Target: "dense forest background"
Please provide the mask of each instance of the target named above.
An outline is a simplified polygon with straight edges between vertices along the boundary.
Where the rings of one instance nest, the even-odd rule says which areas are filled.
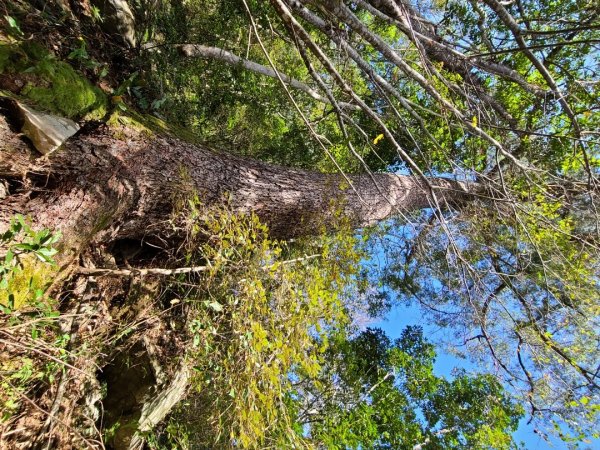
[[[152,0],[0,1],[0,402],[0,445],[4,448],[147,448],[520,449],[512,434],[523,421],[541,438],[575,448],[594,448],[600,437],[600,328],[598,228],[600,7],[587,0],[441,1]],[[424,327],[408,326],[393,340],[373,325],[402,304],[419,311]],[[446,378],[435,373],[436,348],[469,362]],[[74,132],[56,142],[45,127],[58,122]],[[439,343],[426,335],[433,325],[445,331]]]

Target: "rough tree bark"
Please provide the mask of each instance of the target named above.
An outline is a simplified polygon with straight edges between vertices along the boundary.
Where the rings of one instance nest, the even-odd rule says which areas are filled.
[[[104,126],[91,130],[84,130],[72,138],[58,151],[43,158],[33,158],[26,144],[20,140],[3,120],[0,124],[0,175],[8,180],[9,192],[0,202],[0,222],[4,227],[15,213],[30,215],[35,226],[58,230],[63,234],[63,250],[77,255],[89,242],[107,242],[117,239],[169,238],[173,236],[172,220],[174,207],[185,195],[197,193],[204,204],[210,205],[228,200],[233,210],[245,213],[254,212],[268,225],[274,238],[288,238],[316,232],[323,226],[333,225],[340,210],[348,217],[351,225],[357,227],[375,223],[395,213],[429,207],[435,202],[442,206],[467,200],[476,186],[441,178],[420,179],[416,177],[386,174],[343,176],[339,174],[325,174],[286,168],[217,152],[165,135],[155,135],[132,128],[115,129]]]

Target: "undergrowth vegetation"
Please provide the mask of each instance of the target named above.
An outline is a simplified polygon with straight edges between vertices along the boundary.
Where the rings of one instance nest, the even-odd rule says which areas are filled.
[[[356,238],[348,231],[333,237],[324,237],[295,247],[303,249],[301,253],[280,242],[270,240],[266,227],[253,215],[235,215],[223,208],[207,215],[196,199],[190,202],[192,229],[187,243],[189,264],[205,263],[209,269],[197,280],[186,279],[173,283],[171,294],[189,306],[188,331],[191,343],[187,356],[194,368],[193,393],[165,431],[179,430],[188,436],[188,449],[203,446],[226,447],[230,445],[249,448],[304,446],[302,429],[297,429],[293,383],[300,378],[316,380],[321,370],[331,333],[348,325],[350,318],[344,299],[356,294],[356,265],[362,254],[355,248]]]
[[[375,448],[379,445],[430,442],[454,448],[483,448],[491,442],[496,449],[508,449],[522,409],[512,403],[494,377],[462,374],[449,381],[433,374],[435,352],[418,327],[409,327],[393,344],[380,329],[361,330],[355,325],[369,307],[358,263],[365,255],[364,240],[349,228],[340,214],[338,234],[285,243],[270,239],[267,227],[253,214],[236,214],[227,207],[209,207],[193,196],[173,223],[189,232],[179,254],[186,255],[177,264],[204,269],[167,277],[152,309],[160,317],[159,304],[170,310],[171,329],[178,329],[184,339],[178,355],[192,374],[188,394],[157,432],[144,434],[150,448],[155,450],[209,448]],[[71,334],[59,325],[58,304],[47,297],[47,289],[57,269],[52,259],[59,236],[46,230],[33,231],[24,218],[16,215],[9,230],[0,237],[5,250],[2,266],[2,320],[0,346],[12,348],[11,358],[0,358],[2,420],[8,422],[37,400],[37,393],[65,383],[65,374],[75,358],[69,345]],[[126,345],[144,339],[133,323],[120,323],[113,331],[112,341]],[[104,438],[110,445],[134,423],[118,421],[104,430]],[[98,352],[108,344],[90,340],[86,352]]]
[[[490,444],[499,449],[512,448],[511,433],[516,427],[523,410],[511,401],[494,377],[462,373],[451,381],[433,374],[435,352],[418,327],[409,327],[393,345],[380,329],[359,330],[357,320],[366,318],[368,305],[357,263],[365,256],[364,241],[340,221],[340,233],[287,244],[269,239],[268,230],[254,215],[235,214],[227,208],[207,208],[194,196],[185,211],[189,234],[185,245],[187,266],[204,266],[206,270],[171,281],[165,297],[170,305],[183,305],[186,311],[187,363],[193,370],[191,391],[157,434],[150,436],[149,443],[152,449],[241,448],[302,448],[357,449],[391,445],[398,449],[407,443],[434,442],[442,448],[483,448]],[[419,409],[425,418],[418,418]]]
[[[57,375],[63,367],[64,351],[68,338],[60,333],[56,320],[59,314],[56,308],[56,302],[47,296],[46,292],[58,269],[54,263],[53,258],[57,251],[54,246],[61,236],[57,233],[52,233],[47,230],[33,231],[22,216],[16,215],[11,222],[10,228],[0,236],[0,244],[2,251],[0,262],[0,353],[0,422],[8,421],[18,411],[23,403],[29,401],[29,393],[41,383],[46,384],[53,383]],[[16,351],[8,353],[8,345]]]

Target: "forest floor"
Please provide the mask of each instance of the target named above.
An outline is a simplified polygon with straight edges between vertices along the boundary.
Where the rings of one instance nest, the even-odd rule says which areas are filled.
[[[138,426],[144,405],[158,396],[181,367],[179,362],[184,352],[181,329],[186,325],[181,305],[162,305],[162,285],[158,277],[148,276],[142,280],[129,277],[94,277],[77,275],[77,267],[135,267],[138,262],[148,266],[165,264],[171,255],[158,254],[148,247],[128,249],[126,242],[109,248],[96,247],[73,261],[71,268],[62,267],[60,280],[54,279],[57,270],[35,263],[26,263],[6,288],[7,292],[45,291],[18,305],[10,298],[1,302],[4,314],[0,318],[0,360],[2,415],[0,426],[0,448],[101,448],[105,445],[117,449],[128,448]],[[138,53],[116,42],[101,29],[88,2],[49,3],[42,14],[27,1],[0,3],[0,8],[10,19],[8,28],[0,31],[0,95],[34,105],[39,109],[73,119],[85,130],[102,124],[123,129],[148,126],[161,128],[165,125],[156,118],[147,118],[136,112],[130,89],[133,73],[140,73]],[[15,132],[16,120],[10,108],[2,107],[0,123],[4,135]],[[19,283],[30,283],[25,289]]]

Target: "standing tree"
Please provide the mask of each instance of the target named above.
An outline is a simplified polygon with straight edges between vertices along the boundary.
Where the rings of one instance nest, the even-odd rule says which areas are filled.
[[[173,104],[226,73],[232,81],[219,95],[232,104],[232,117],[211,116],[219,105],[204,111],[201,100],[215,92],[194,93],[203,115],[204,140],[235,143],[238,138],[248,143],[245,157],[216,152],[206,146],[187,143],[171,134],[112,120],[111,125],[90,123],[52,154],[40,159],[18,135],[14,100],[6,100],[0,130],[1,143],[0,170],[6,188],[0,206],[0,221],[6,229],[15,213],[28,215],[34,225],[62,232],[60,263],[67,266],[92,247],[110,247],[123,240],[143,242],[175,250],[185,237],[171,222],[182,198],[196,193],[206,206],[227,201],[237,213],[256,213],[275,237],[293,238],[337,224],[340,209],[353,227],[363,227],[394,217],[404,235],[399,241],[391,232],[382,237],[391,260],[380,278],[404,300],[418,299],[441,324],[455,326],[462,343],[477,355],[488,354],[501,377],[528,402],[531,419],[556,420],[558,429],[566,423],[579,433],[598,420],[597,398],[600,380],[598,362],[598,227],[596,206],[598,190],[598,7],[587,1],[525,2],[455,2],[354,1],[244,1],[163,5],[163,19],[146,24],[140,35],[172,36],[172,41],[155,43],[165,54],[146,53],[160,63],[166,54],[171,65],[165,86],[176,86],[178,70],[216,67],[195,75],[184,91],[172,90]],[[41,104],[40,92],[53,76],[23,47],[10,42],[0,57],[4,88]],[[271,99],[285,122],[269,141],[257,130],[240,128],[244,120],[274,124],[261,108]],[[318,165],[334,173],[318,173],[255,161],[247,155],[264,154],[271,141],[279,150],[268,159]],[[313,155],[320,151],[326,157],[291,157],[287,142],[298,142]],[[16,38],[24,34],[11,15],[6,32]],[[249,90],[232,100],[229,91],[235,83]],[[70,58],[90,62],[84,45]],[[245,23],[247,33],[226,25],[226,21]],[[142,87],[122,85],[139,99]],[[119,106],[123,92],[116,90],[112,100]],[[241,132],[241,137],[224,134],[227,127]],[[375,173],[390,167],[395,173]]]

